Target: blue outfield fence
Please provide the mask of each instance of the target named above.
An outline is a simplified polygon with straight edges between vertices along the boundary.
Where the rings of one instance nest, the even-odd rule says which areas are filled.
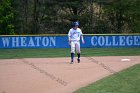
[[[68,38],[67,35],[65,35],[59,36],[61,35],[56,36],[40,35],[41,36],[35,35],[37,36],[31,36],[27,35],[29,36],[0,36],[0,48],[69,48],[68,42]],[[84,35],[85,43],[86,44],[82,44],[81,42],[81,47],[89,48],[108,47],[140,47],[140,35]]]

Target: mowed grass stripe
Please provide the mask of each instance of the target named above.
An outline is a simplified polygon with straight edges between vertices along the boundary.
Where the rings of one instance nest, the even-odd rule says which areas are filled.
[[[67,49],[46,49],[48,48],[44,49],[46,48],[41,49],[37,48],[38,49],[0,49],[0,58],[40,58],[55,57],[63,57],[68,56],[68,52],[71,50]]]
[[[57,48],[59,49],[53,48],[54,49],[50,48],[45,48],[39,49],[41,48],[37,48],[35,49],[0,49],[0,58],[40,58],[55,57],[70,57],[70,48]],[[140,55],[140,48],[81,48],[81,56],[133,56]],[[76,54],[75,56],[77,56]]]
[[[84,57],[85,56],[131,56],[140,55],[140,48],[96,48],[94,49],[90,48],[86,48],[88,49],[83,49],[82,53]]]
[[[140,64],[136,64],[138,65],[135,65],[127,69],[113,75],[107,77],[94,83],[89,85],[86,87],[84,87],[72,93],[140,93],[140,87],[139,89],[140,85]]]

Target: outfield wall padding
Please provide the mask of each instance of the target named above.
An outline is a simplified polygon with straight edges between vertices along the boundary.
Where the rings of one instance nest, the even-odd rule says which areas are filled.
[[[67,35],[36,35],[23,35],[25,36],[19,35],[21,36],[0,36],[0,48],[69,48],[70,46],[68,44],[68,39]],[[110,48],[109,47],[113,48],[114,47],[140,47],[140,35],[84,35],[85,43],[86,44],[82,44],[81,42],[81,47],[88,48],[93,48],[106,47]]]

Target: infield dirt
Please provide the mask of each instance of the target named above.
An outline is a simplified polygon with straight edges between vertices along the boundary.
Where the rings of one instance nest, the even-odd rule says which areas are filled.
[[[94,82],[107,76],[115,73],[119,71],[127,68],[136,64],[140,64],[140,56],[108,56],[104,57],[81,57],[81,63],[77,63],[77,61],[75,58],[74,64],[70,64],[70,58],[33,58],[13,59],[0,59],[0,93],[71,93],[76,90],[89,84]],[[123,59],[130,59],[130,61],[120,61]]]

